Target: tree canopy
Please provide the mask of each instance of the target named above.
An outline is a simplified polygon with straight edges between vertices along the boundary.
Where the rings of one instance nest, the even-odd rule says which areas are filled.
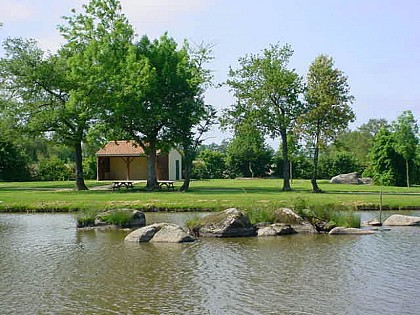
[[[283,151],[283,191],[291,190],[290,181],[290,173],[287,138],[292,129],[294,123],[300,115],[304,113],[305,107],[299,97],[303,90],[302,79],[294,70],[288,68],[288,64],[293,52],[290,45],[281,46],[277,44],[271,46],[258,55],[247,55],[239,59],[240,68],[235,70],[231,68],[227,82],[233,93],[237,102],[225,114],[225,124],[233,126],[239,125],[243,120],[253,120],[265,134],[273,138],[281,137]]]

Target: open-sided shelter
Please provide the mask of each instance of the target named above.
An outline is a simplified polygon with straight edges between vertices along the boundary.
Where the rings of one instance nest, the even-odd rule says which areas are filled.
[[[96,153],[97,163],[97,180],[147,180],[147,157],[143,149],[133,141],[124,141],[110,141],[101,149]],[[158,151],[155,165],[157,180],[177,180],[182,179],[182,157],[178,150],[173,148],[166,152]]]

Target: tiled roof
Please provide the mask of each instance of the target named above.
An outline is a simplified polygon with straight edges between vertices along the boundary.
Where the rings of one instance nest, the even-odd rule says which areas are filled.
[[[144,155],[144,150],[132,140],[128,141],[124,140],[122,141],[111,141],[106,144],[103,148],[96,152],[97,157],[98,156],[137,156]]]

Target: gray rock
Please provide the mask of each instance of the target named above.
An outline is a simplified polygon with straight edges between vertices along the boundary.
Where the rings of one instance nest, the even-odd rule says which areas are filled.
[[[284,224],[280,224],[276,223],[269,226],[261,227],[263,228],[258,229],[257,234],[259,236],[272,236],[287,235],[294,234],[297,232],[293,229],[292,229],[290,225]]]
[[[414,216],[408,216],[404,215],[394,214],[384,221],[383,225],[392,226],[420,226],[420,217]]]
[[[373,219],[368,221],[362,222],[362,226],[381,226],[382,224],[381,222],[375,219]]]
[[[330,183],[339,184],[363,184],[362,180],[360,179],[360,175],[356,172],[352,172],[354,173],[342,174],[338,175],[333,177],[330,181]]]
[[[173,224],[165,224],[159,231],[155,233],[153,237],[151,238],[150,242],[157,243],[178,243],[191,242],[195,241],[195,238],[183,230],[180,226]]]
[[[196,240],[192,236],[187,233],[179,226],[174,224],[166,223],[157,223],[144,227],[140,228],[132,232],[126,236],[124,240],[127,242],[148,242],[163,243],[161,242],[170,243],[174,243],[191,242]]]
[[[318,233],[314,226],[309,223],[305,222],[301,223],[303,224],[292,224],[291,227],[296,233],[301,234],[313,234]]]
[[[150,240],[161,227],[160,225],[156,224],[151,224],[153,225],[146,226],[135,230],[130,233],[125,237],[124,241],[131,242],[146,242],[150,241]]]
[[[329,235],[366,235],[375,234],[376,232],[371,230],[367,230],[356,228],[334,227],[329,233]]]
[[[275,210],[274,214],[275,218],[275,222],[279,223],[290,224],[302,224],[304,221],[302,217],[297,214],[292,210],[288,208],[281,208],[276,210]]]
[[[233,237],[256,236],[256,229],[250,222],[248,215],[241,211],[235,208],[231,208],[217,213],[211,214],[207,216],[202,219],[202,223],[200,229],[200,236],[217,237]]]

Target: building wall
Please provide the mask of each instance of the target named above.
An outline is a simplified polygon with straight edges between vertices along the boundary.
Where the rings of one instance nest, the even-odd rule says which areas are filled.
[[[142,180],[147,179],[147,157],[135,157],[131,159],[130,168],[130,180]],[[127,180],[127,167],[126,163],[124,159],[120,157],[110,157],[110,172],[108,178],[112,180]]]
[[[182,157],[180,153],[175,149],[171,149],[169,152],[169,180],[178,180],[182,179]],[[178,162],[178,172],[176,167],[177,165],[177,160]],[[178,179],[177,177],[178,174]]]

